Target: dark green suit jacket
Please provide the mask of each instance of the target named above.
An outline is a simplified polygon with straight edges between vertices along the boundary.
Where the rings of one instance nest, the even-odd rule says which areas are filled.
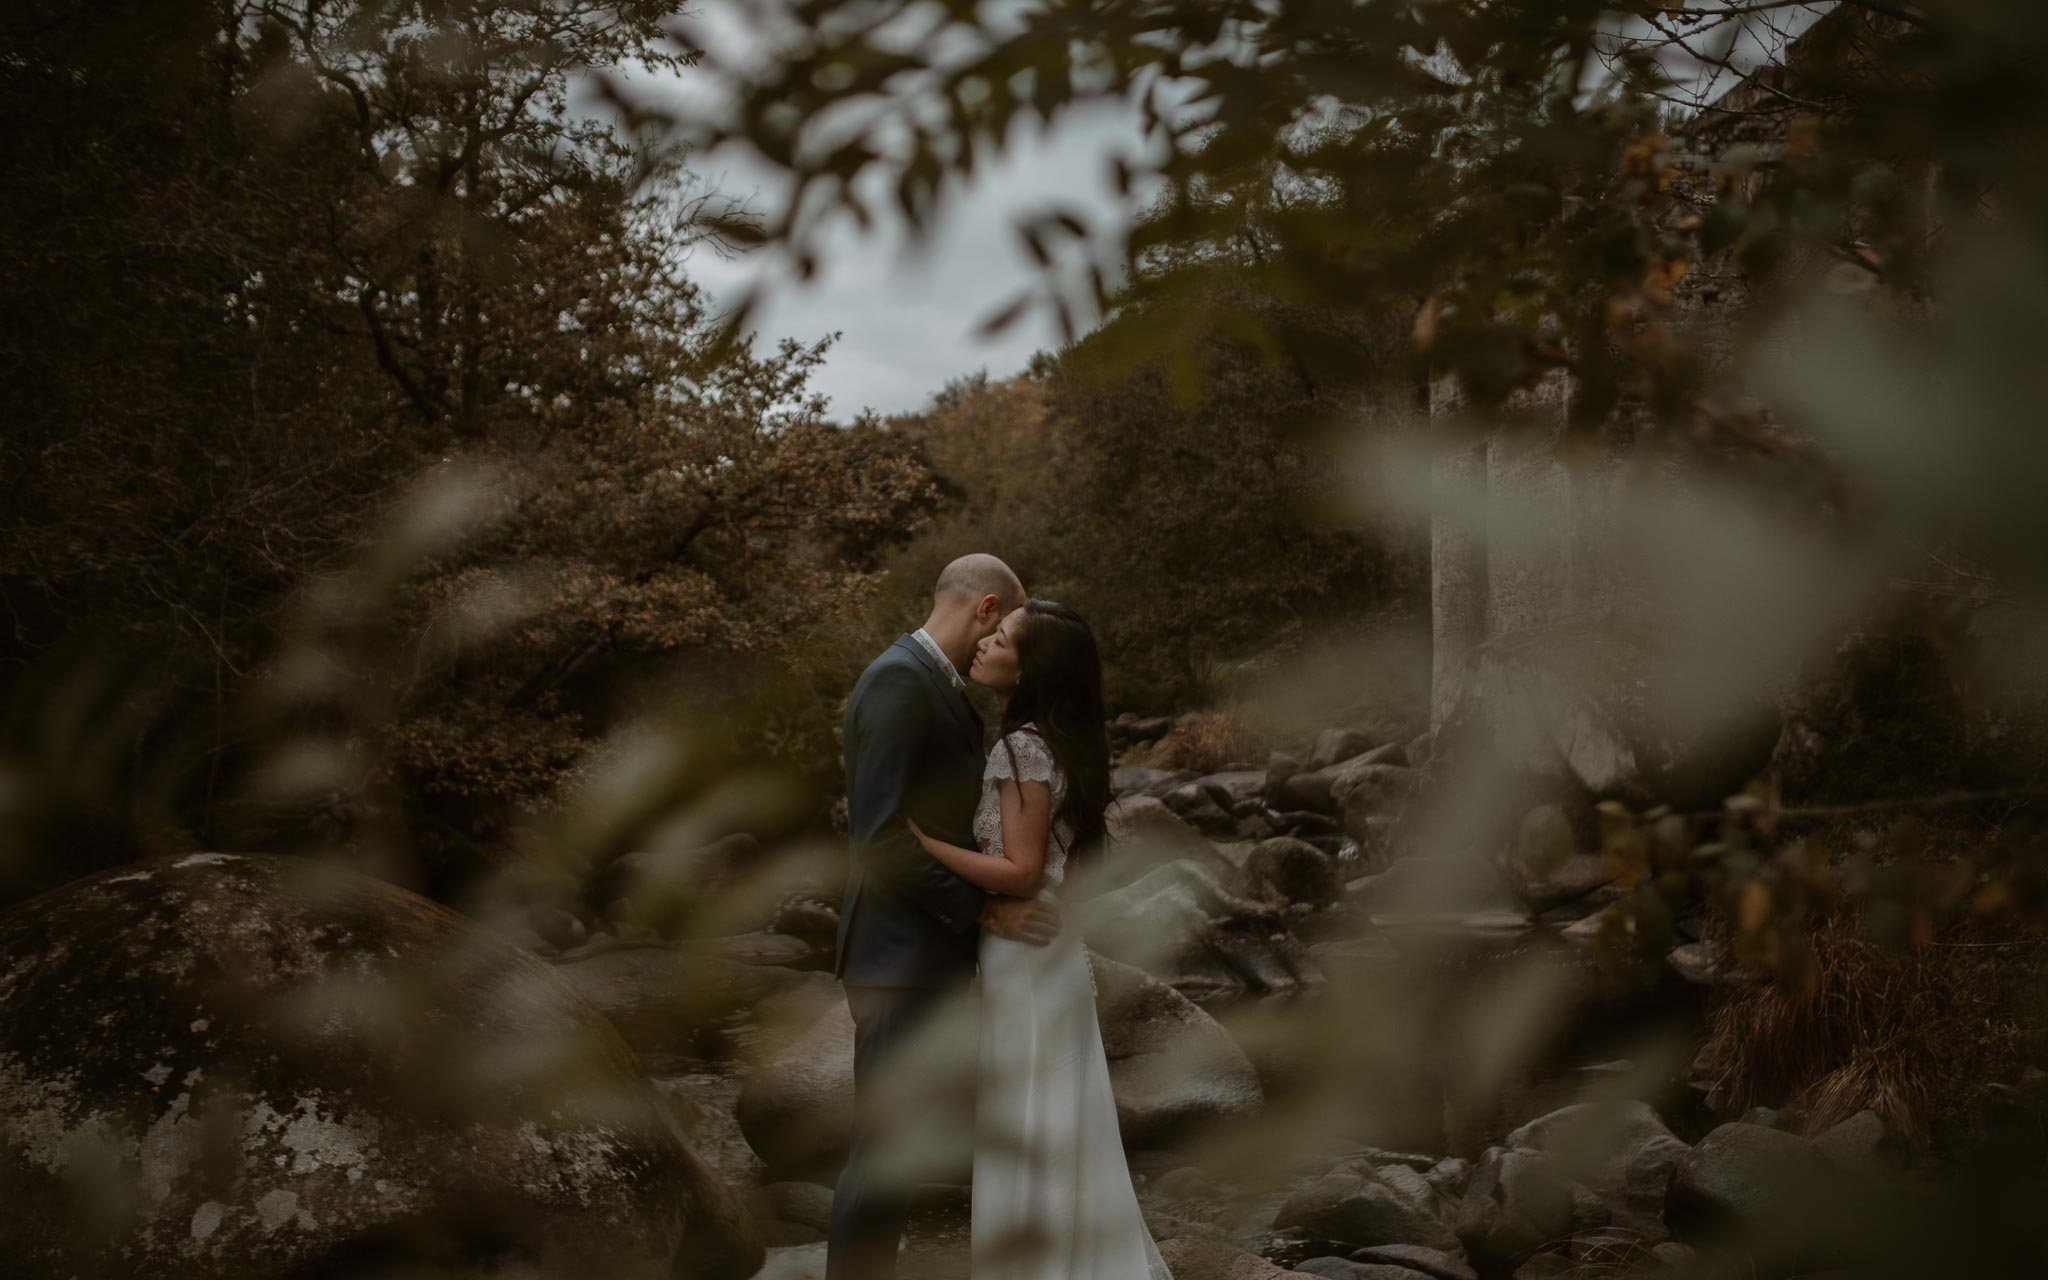
[[[900,637],[864,671],[850,696],[843,725],[851,864],[840,917],[834,973],[850,986],[928,988],[952,985],[972,978],[978,951],[978,917],[987,896],[933,859],[907,829],[910,818],[929,834],[962,847],[975,847],[971,821],[980,797],[984,732],[982,719],[964,693],[954,689],[939,663],[910,634]]]

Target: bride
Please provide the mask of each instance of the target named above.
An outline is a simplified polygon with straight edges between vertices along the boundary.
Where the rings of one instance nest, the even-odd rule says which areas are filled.
[[[1097,1017],[1089,961],[1078,938],[1067,932],[1044,948],[983,932],[979,958],[983,995],[979,1096],[972,1187],[973,1280],[1172,1280],[1139,1211],[1126,1165]],[[1063,604],[1033,599],[1011,612],[977,650],[967,676],[1002,698],[1001,737],[988,758],[974,829],[980,850],[948,845],[911,828],[933,857],[977,887],[1013,897],[1050,896],[1073,864],[1101,850],[1110,786],[1098,645],[1087,623]]]

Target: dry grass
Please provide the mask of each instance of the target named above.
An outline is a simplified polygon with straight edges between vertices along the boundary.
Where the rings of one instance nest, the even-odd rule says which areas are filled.
[[[1986,1084],[2009,1082],[2042,1046],[2029,1002],[2038,998],[2048,939],[1981,923],[1964,923],[1929,944],[1910,950],[1895,950],[1867,937],[1853,911],[1844,910],[1812,929],[1813,980],[1804,987],[1773,983],[1746,989],[1727,998],[1713,1013],[1707,1049],[1722,1069],[1719,1083],[1737,1112],[1754,1105],[1800,1104],[1808,1110],[1808,1133],[1817,1133],[1862,1110],[1873,1110],[1918,1148],[1927,1149],[1944,1133],[1966,1132]]]
[[[1203,774],[1221,771],[1233,765],[1252,761],[1258,749],[1254,734],[1243,720],[1226,712],[1204,712],[1179,724],[1151,748],[1145,762],[1148,767],[1172,770],[1190,770]]]

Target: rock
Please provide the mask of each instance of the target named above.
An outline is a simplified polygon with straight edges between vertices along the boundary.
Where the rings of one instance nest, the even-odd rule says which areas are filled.
[[[1368,756],[1336,767],[1330,777],[1330,789],[1336,808],[1336,816],[1345,832],[1365,846],[1369,841],[1383,843],[1385,838],[1370,820],[1399,817],[1420,778],[1419,771],[1399,766],[1377,763]]]
[[[751,1187],[759,1183],[765,1168],[738,1128],[736,1113],[740,1082],[728,1072],[706,1072],[654,1078],[650,1081],[665,1104],[666,1111],[686,1144],[729,1188]]]
[[[1665,1202],[1675,1168],[1693,1155],[1690,1147],[1673,1135],[1653,1108],[1639,1100],[1574,1104],[1532,1121],[1507,1135],[1508,1147],[1540,1151],[1555,1162],[1563,1175],[1587,1187],[1607,1208],[1598,1216],[1576,1211],[1575,1224],[1582,1230],[1611,1224],[1638,1244],[1653,1243],[1668,1236],[1664,1223]]]
[[[1266,890],[1268,898],[1284,904],[1303,904],[1319,910],[1335,905],[1342,897],[1344,887],[1334,860],[1315,847],[1297,839],[1282,836],[1262,841],[1252,849],[1245,863],[1246,883]]]
[[[697,1059],[722,1055],[730,1049],[735,1026],[769,998],[801,986],[804,975],[786,968],[742,963],[665,943],[604,945],[559,960],[555,971],[581,996],[602,1012],[653,1075],[685,1071]]]
[[[1334,819],[1325,814],[1304,810],[1290,810],[1277,813],[1277,824],[1283,831],[1301,837],[1341,836],[1341,829]]]
[[[1157,867],[1186,859],[1205,863],[1213,857],[1211,843],[1154,796],[1126,796],[1112,803],[1105,814],[1107,834],[1111,847],[1105,871],[1112,886],[1130,883]]]
[[[1434,1190],[1417,1173],[1398,1165],[1378,1167],[1345,1164],[1302,1187],[1287,1199],[1274,1222],[1277,1229],[1299,1228],[1321,1238],[1350,1245],[1417,1244],[1447,1252],[1458,1251],[1458,1237],[1441,1218]]]
[[[835,946],[840,913],[835,907],[797,898],[784,901],[779,905],[770,926],[771,931],[800,939],[814,946],[830,949]]]
[[[1244,993],[1291,990],[1321,977],[1274,907],[1236,896],[1206,867],[1182,862],[1158,867],[1135,882],[1079,904],[1070,915],[1091,948],[1111,959],[1138,967],[1196,998],[1220,998]]]
[[[757,838],[739,832],[705,846],[627,852],[606,865],[593,879],[591,899],[615,918],[650,927],[663,936],[741,932],[764,926],[772,915],[773,902],[758,903],[758,908],[744,911],[744,918],[732,918],[735,911],[755,906],[759,895],[744,891],[768,869]]]
[[[1305,771],[1303,763],[1294,756],[1280,752],[1270,754],[1265,774],[1263,795],[1269,806],[1277,808],[1282,807],[1276,798],[1288,779]]]
[[[1355,836],[1347,834],[1343,837],[1356,857],[1356,868],[1366,871],[1382,870],[1393,861],[1396,851],[1395,843],[1400,822],[1398,817],[1367,816],[1363,822],[1363,829]]]
[[[1730,1123],[1715,1129],[1677,1166],[1670,1193],[1670,1222],[1682,1237],[1696,1230],[1707,1231],[1731,1222],[1754,1225],[1770,1223],[1824,1182],[1832,1168],[1827,1158],[1812,1144],[1792,1134],[1748,1124]]]
[[[791,1247],[772,1247],[768,1250],[766,1266],[753,1280],[825,1280],[828,1246],[823,1242],[815,1242]]]
[[[1426,1181],[1434,1188],[1445,1203],[1454,1203],[1463,1198],[1472,1174],[1472,1161],[1458,1157],[1451,1157],[1439,1161],[1423,1173]]]
[[[843,1160],[851,1131],[853,1096],[853,1060],[854,1026],[844,1000],[835,1002],[806,1031],[744,1080],[736,1114],[742,1134],[766,1166],[767,1175],[778,1180],[833,1180]]]
[[[1702,987],[1733,988],[1751,985],[1758,980],[1743,973],[1736,967],[1731,950],[1725,942],[1716,940],[1689,943],[1673,948],[1666,957],[1667,965],[1687,982]]]
[[[1374,767],[1405,768],[1406,756],[1399,744],[1390,744],[1348,759],[1291,775],[1268,794],[1267,801],[1275,809],[1301,809],[1335,817],[1339,812],[1339,799],[1335,790],[1342,779]]]
[[[1264,1101],[1257,1073],[1221,1025],[1169,987],[1128,966],[1091,955],[1097,988],[1097,1008],[1123,1140],[1131,1148],[1157,1147],[1183,1138],[1203,1124],[1255,1113]],[[737,1109],[740,1128],[773,1178],[810,1180],[835,1178],[851,1132],[853,1023],[844,1001],[835,1001],[809,1029],[747,1076]],[[932,1052],[949,1070],[930,1074],[924,1087],[947,1094],[957,1086],[971,1097],[974,1066],[971,1016],[957,1023],[965,1035]]]
[[[1910,1148],[1873,1110],[1863,1110],[1813,1138],[1812,1145],[1838,1168],[1850,1173],[1873,1179],[1888,1179],[1904,1171],[1910,1163]]]
[[[1385,1165],[1401,1165],[1414,1172],[1425,1175],[1440,1162],[1437,1157],[1421,1153],[1396,1151],[1372,1146],[1364,1146],[1347,1157],[1348,1162],[1359,1163],[1375,1168]]]
[[[1260,842],[1247,840],[1219,842],[1213,846],[1217,854],[1235,870],[1242,872],[1252,852]]]
[[[589,931],[582,919],[562,907],[536,909],[530,916],[531,931],[557,951],[568,951],[588,941]]]
[[[1284,1280],[1296,1274],[1218,1240],[1184,1237],[1157,1240],[1161,1257],[1176,1280]]]
[[[1505,882],[1498,868],[1483,859],[1446,854],[1396,859],[1381,873],[1347,882],[1346,895],[1353,905],[1370,916],[1417,914],[1466,915],[1478,913],[1506,913],[1528,925],[1526,910]]]
[[[1512,1273],[1511,1280],[1566,1280],[1579,1272],[1578,1264],[1566,1256],[1554,1253],[1538,1253],[1524,1260]]]
[[[1191,780],[1193,775],[1187,772],[1125,766],[1113,770],[1111,776],[1111,792],[1120,797],[1134,795],[1153,796]]]
[[[1698,1269],[1700,1256],[1698,1251],[1687,1245],[1673,1241],[1666,1241],[1651,1247],[1651,1256],[1670,1273],[1681,1276],[1695,1274]]]
[[[1198,778],[1191,784],[1203,790],[1219,808],[1233,812],[1246,803],[1263,805],[1266,773],[1256,770],[1240,770],[1206,775]]]
[[[1428,1275],[1403,1266],[1360,1262],[1334,1257],[1325,1257],[1308,1260],[1295,1269],[1297,1274],[1322,1277],[1326,1280],[1429,1280]]]
[[[1319,734],[1310,757],[1310,768],[1321,769],[1351,759],[1370,751],[1378,744],[1372,736],[1359,730],[1344,728],[1331,728]]]
[[[1237,814],[1234,834],[1240,838],[1257,841],[1262,841],[1280,835],[1279,829],[1267,812],[1261,809],[1253,812]]]
[[[1172,730],[1176,722],[1174,718],[1165,716],[1141,717],[1128,712],[1111,721],[1111,736],[1128,743],[1149,743],[1163,737]]]
[[[1267,798],[1268,804],[1278,810],[1310,812],[1334,818],[1338,808],[1331,788],[1332,776],[1328,769],[1293,773],[1282,780]]]
[[[1397,1244],[1362,1248],[1349,1255],[1354,1261],[1403,1267],[1438,1280],[1479,1280],[1478,1274],[1460,1253],[1456,1254],[1415,1245]]]
[[[758,1219],[782,1221],[809,1228],[823,1236],[829,1229],[833,1192],[831,1187],[809,1182],[775,1182],[755,1188],[747,1197],[748,1210]]]
[[[161,857],[72,882],[0,915],[0,1183],[9,1189],[0,1240],[11,1276],[309,1274],[345,1259],[352,1273],[440,1269],[452,1262],[493,1273],[730,1277],[753,1275],[764,1257],[735,1201],[682,1144],[618,1034],[542,962],[418,896],[331,865],[293,858],[205,853]]]
[[[1613,883],[1616,876],[1604,857],[1596,853],[1571,853],[1555,866],[1536,869],[1520,858],[1506,859],[1510,880],[1519,898],[1533,912],[1540,913],[1583,899]]]
[[[1255,1115],[1264,1104],[1258,1073],[1226,1029],[1207,1013],[1167,985],[1130,966],[1093,953],[1090,958],[1097,989],[1098,1016],[1117,1103],[1120,1130],[1127,1146],[1140,1149],[1166,1147],[1217,1121]]]
[[[1614,1221],[1614,1214],[1606,1202],[1583,1186],[1573,1184],[1569,1189],[1571,1206],[1569,1232],[1574,1241],[1574,1257],[1586,1256],[1579,1248],[1580,1244],[1590,1245],[1593,1253],[1611,1250],[1616,1241],[1636,1242],[1640,1237],[1632,1231],[1608,1231]]]
[[[1209,837],[1227,837],[1234,834],[1236,827],[1234,815],[1198,780],[1184,784],[1162,794],[1160,798],[1173,813],[1196,830]]]
[[[815,958],[816,949],[804,940],[779,932],[762,931],[726,937],[686,940],[677,944],[678,953],[706,957],[738,964],[778,967],[802,967]]]
[[[1457,1218],[1457,1234],[1470,1255],[1483,1266],[1511,1267],[1545,1245],[1566,1236],[1571,1226],[1573,1204],[1568,1184],[1561,1171],[1548,1157],[1538,1152],[1492,1147],[1477,1161]]]

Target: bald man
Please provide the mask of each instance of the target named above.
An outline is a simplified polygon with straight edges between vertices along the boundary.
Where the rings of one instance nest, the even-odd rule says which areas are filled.
[[[1021,941],[1048,943],[1058,925],[1048,910],[1034,901],[994,897],[964,881],[926,853],[907,828],[911,819],[937,838],[972,848],[972,821],[982,787],[984,725],[965,691],[964,677],[976,648],[1026,596],[1015,572],[994,556],[977,554],[954,560],[939,576],[929,617],[918,631],[900,637],[867,668],[854,687],[843,721],[851,865],[841,911],[835,962],[855,1024],[855,1131],[848,1159],[834,1192],[826,1280],[890,1280],[912,1188],[876,1168],[877,1126],[889,1120],[868,1108],[869,1085],[892,1052],[944,996],[965,987],[975,973],[981,927]]]

